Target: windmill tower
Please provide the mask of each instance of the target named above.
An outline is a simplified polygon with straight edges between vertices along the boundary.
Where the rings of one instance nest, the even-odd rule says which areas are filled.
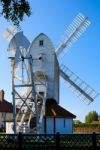
[[[89,26],[90,22],[87,17],[83,16],[82,14],[78,14],[72,23],[67,30],[67,38],[60,44],[58,48],[55,49],[51,41],[48,36],[42,33],[37,36],[33,41],[31,44],[28,39],[23,35],[23,32],[17,31],[17,29],[12,28],[8,28],[6,32],[5,33],[5,37],[9,39],[10,39],[10,44],[9,42],[8,50],[14,52],[14,57],[11,57],[12,62],[12,81],[13,99],[14,111],[13,109],[14,117],[14,133],[19,132],[25,130],[25,132],[38,133],[43,133],[43,117],[45,112],[45,108],[46,100],[55,99],[57,104],[59,104],[59,77],[61,76],[72,88],[78,95],[80,98],[88,103],[92,102],[97,96],[99,94],[69,69],[64,65],[59,66],[59,56],[63,55],[71,46],[82,34],[86,29]],[[16,106],[20,110],[16,111]]]

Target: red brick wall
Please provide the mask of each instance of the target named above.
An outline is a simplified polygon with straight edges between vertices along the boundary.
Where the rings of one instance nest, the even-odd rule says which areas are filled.
[[[4,91],[2,90],[0,90],[0,101],[3,101],[4,99]]]

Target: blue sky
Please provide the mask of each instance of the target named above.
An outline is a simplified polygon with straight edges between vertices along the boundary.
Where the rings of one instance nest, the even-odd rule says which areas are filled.
[[[59,44],[65,31],[67,26],[71,23],[75,16],[80,12],[89,17],[91,24],[87,30],[65,55],[62,60],[62,63],[66,65],[68,67],[76,74],[90,85],[96,90],[100,93],[100,63],[99,59],[100,55],[100,2],[99,0],[41,0],[30,0],[30,2],[32,10],[32,14],[30,18],[25,17],[24,21],[20,24],[22,30],[29,40],[32,41],[38,34],[42,32],[48,35],[51,39],[54,44],[56,48]],[[0,52],[1,50],[0,57],[0,89],[4,89],[5,93],[5,98],[10,101],[11,101],[12,97],[11,93],[12,91],[11,76],[11,69],[10,62],[8,58],[9,57],[9,53],[7,52],[8,42],[4,39],[3,38],[3,33],[7,27],[11,25],[11,23],[6,21],[1,15],[0,20]],[[60,87],[60,105],[62,106],[76,115],[78,120],[84,121],[84,118],[86,114],[90,111],[95,110],[100,114],[100,96],[97,97],[93,103],[91,103],[88,107],[85,103],[80,100],[70,91],[65,84],[61,82]]]

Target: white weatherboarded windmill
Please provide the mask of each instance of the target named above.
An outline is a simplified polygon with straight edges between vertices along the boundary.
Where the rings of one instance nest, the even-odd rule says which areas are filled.
[[[76,41],[82,34],[86,29],[89,26],[90,22],[87,17],[86,17],[80,13],[76,17],[66,32],[69,33],[68,34],[64,41],[60,45],[59,47],[55,49],[51,41],[48,36],[42,33],[35,38],[31,44],[28,39],[22,34],[24,33],[19,31],[15,28],[9,27],[4,34],[4,35],[10,42],[8,47],[8,51],[13,52],[13,57],[11,57],[12,65],[12,81],[13,103],[14,107],[13,111],[14,117],[13,116],[14,126],[14,133],[19,132],[44,133],[46,111],[50,114],[49,110],[49,106],[54,106],[50,110],[54,116],[58,115],[60,118],[62,111],[65,116],[69,113],[70,118],[76,117],[72,114],[66,111],[58,105],[59,103],[59,77],[61,76],[80,97],[80,98],[88,103],[92,102],[96,98],[98,93],[87,84],[71,71],[64,65],[59,66],[58,57],[68,50],[71,47],[72,43]],[[48,107],[46,105],[47,101],[49,102]],[[16,107],[20,109],[16,111]],[[58,122],[59,125],[59,119]],[[49,125],[50,121],[48,124]]]

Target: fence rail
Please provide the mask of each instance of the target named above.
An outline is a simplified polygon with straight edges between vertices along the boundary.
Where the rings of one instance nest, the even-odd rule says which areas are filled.
[[[18,133],[20,134],[0,134],[0,150],[100,150],[100,134],[92,133],[94,134],[58,134],[60,133],[54,134],[24,134]]]

